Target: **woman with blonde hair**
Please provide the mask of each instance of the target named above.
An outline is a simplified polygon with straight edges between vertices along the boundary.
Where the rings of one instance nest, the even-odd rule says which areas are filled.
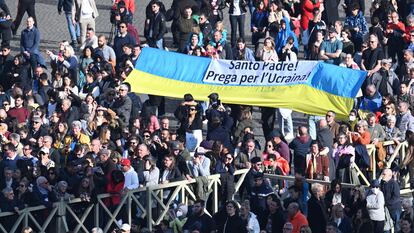
[[[258,56],[262,61],[269,62],[278,62],[279,59],[277,53],[275,49],[275,44],[274,39],[270,38],[272,37],[267,37],[264,41],[264,45],[262,49],[258,51]]]

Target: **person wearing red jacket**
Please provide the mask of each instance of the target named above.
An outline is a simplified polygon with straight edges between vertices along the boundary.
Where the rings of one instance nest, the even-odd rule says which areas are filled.
[[[121,195],[120,195],[124,187],[125,178],[121,170],[113,170],[109,179],[105,189],[106,193],[108,193],[114,195],[104,200],[105,205],[111,210],[115,208],[120,204],[121,200]]]
[[[385,35],[388,39],[387,43],[389,56],[392,58],[393,62],[396,62],[396,55],[398,59],[398,63],[403,61],[403,51],[406,46],[406,44],[403,37],[405,32],[405,26],[399,19],[398,13],[394,10],[391,14],[391,22],[388,23],[386,28]]]
[[[409,15],[407,18],[405,29],[405,31],[404,38],[406,43],[409,44],[410,44],[411,40],[410,32],[414,30],[414,17],[413,15]]]
[[[133,15],[135,11],[135,4],[134,0],[115,0],[113,6],[112,5],[112,10],[116,10],[119,3],[119,2],[123,1],[124,2],[126,7],[129,12]]]
[[[301,21],[300,23],[301,27],[304,31],[308,29],[309,21],[313,19],[313,11],[315,8],[319,8],[321,7],[320,0],[304,0],[302,4],[302,10]]]

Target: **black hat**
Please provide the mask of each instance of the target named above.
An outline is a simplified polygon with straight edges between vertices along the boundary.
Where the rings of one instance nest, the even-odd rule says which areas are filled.
[[[125,8],[126,6],[125,2],[121,0],[121,1],[118,2],[118,8]]]
[[[251,163],[253,163],[253,164],[261,162],[261,158],[259,157],[254,157],[251,159]]]
[[[184,95],[184,101],[187,101],[185,102],[189,101],[193,101],[194,99],[192,95],[193,94],[190,94],[188,93]]]
[[[264,176],[265,175],[261,172],[259,172],[254,175],[254,179],[262,179]]]
[[[274,130],[269,134],[269,138],[281,137],[282,135],[280,131],[278,130]]]
[[[357,3],[353,3],[351,8],[353,12],[353,10],[359,10],[360,9],[360,5]]]
[[[219,95],[216,93],[212,93],[207,97],[214,100],[215,100],[219,99]]]
[[[379,188],[380,186],[380,182],[377,178],[376,180],[373,180],[371,184],[371,187],[374,188]]]
[[[179,150],[180,149],[180,145],[178,141],[172,141],[170,144],[171,151],[172,150]]]

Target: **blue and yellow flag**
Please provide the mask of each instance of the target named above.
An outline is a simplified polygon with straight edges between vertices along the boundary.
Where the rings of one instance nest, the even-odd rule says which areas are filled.
[[[196,100],[208,100],[208,95],[213,92],[218,93],[222,102],[227,103],[271,107],[285,108],[313,115],[324,115],[329,110],[333,110],[340,116],[344,117],[348,115],[353,106],[355,98],[366,76],[367,72],[349,69],[316,61],[281,62],[275,63],[225,60],[215,60],[208,58],[192,56],[150,48],[144,48],[138,60],[135,68],[130,74],[126,80],[131,86],[133,92],[180,98],[187,93],[191,93]]]

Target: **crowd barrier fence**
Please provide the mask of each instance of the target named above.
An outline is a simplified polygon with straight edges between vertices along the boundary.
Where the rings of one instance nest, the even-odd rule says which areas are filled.
[[[5,233],[14,233],[19,232],[21,228],[29,226],[33,228],[35,232],[66,232],[70,230],[74,232],[84,232],[88,233],[91,229],[86,223],[88,217],[93,222],[93,226],[100,226],[106,233],[114,226],[120,227],[117,220],[121,218],[126,219],[126,222],[131,223],[134,217],[133,213],[139,214],[141,218],[145,219],[150,230],[161,222],[167,215],[172,204],[177,203],[191,204],[197,198],[195,192],[191,187],[195,180],[184,180],[180,181],[139,188],[120,195],[120,203],[113,208],[108,208],[105,204],[105,199],[115,196],[117,194],[103,194],[97,195],[95,202],[86,202],[78,198],[67,201],[60,201],[53,204],[53,207],[49,208],[42,206],[28,207],[18,212],[0,212],[0,232]],[[221,183],[219,174],[207,176],[208,180],[208,194],[211,199],[211,209],[212,213],[206,213],[211,215],[217,212],[219,208],[219,187]],[[394,152],[386,162],[386,166],[390,166],[395,159],[399,158],[402,162],[406,155],[408,144],[405,142],[396,145]],[[242,169],[236,171],[234,175],[238,178],[235,183],[235,193],[238,192],[247,174],[248,169]],[[271,174],[265,174],[265,178],[273,180],[285,180],[288,184],[294,182],[295,178],[292,176],[286,176]],[[372,164],[376,164],[376,147],[368,144],[367,148]],[[319,183],[329,187],[330,183],[329,181],[306,179],[307,183]],[[364,186],[370,185],[368,180],[356,165],[356,170],[366,184]],[[343,187],[348,188],[353,188],[355,184],[342,183]],[[376,166],[372,166],[372,177],[376,177]],[[394,145],[394,142],[383,142],[384,146]],[[411,189],[402,189],[401,193],[411,192]],[[78,213],[77,208],[82,207],[82,212]],[[9,218],[13,218],[13,222],[7,222]],[[39,219],[39,212],[43,214]],[[165,195],[167,191],[169,195]],[[11,225],[7,229],[7,225]]]

